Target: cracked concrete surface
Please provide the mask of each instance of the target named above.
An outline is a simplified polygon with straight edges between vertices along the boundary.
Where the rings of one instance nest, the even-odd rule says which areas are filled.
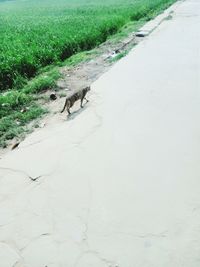
[[[187,0],[176,5],[172,19],[165,21],[129,54],[92,85],[89,104],[82,110],[76,112],[69,118],[47,126],[32,134],[15,150],[4,155],[0,162],[0,267],[128,267],[132,266],[143,267],[200,267],[200,162],[200,126],[199,122],[200,108],[199,80],[200,68],[199,46],[200,2],[196,0]],[[147,24],[143,30],[149,29]]]

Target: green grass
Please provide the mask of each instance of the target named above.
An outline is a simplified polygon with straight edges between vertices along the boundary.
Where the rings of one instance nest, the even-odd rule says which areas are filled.
[[[126,56],[128,54],[128,50],[126,50],[116,55],[114,58],[110,59],[110,62],[115,62]]]
[[[0,147],[6,147],[8,143],[8,141],[18,136],[21,136],[25,134],[23,133],[29,132],[29,130],[26,126],[27,123],[41,116],[47,112],[45,109],[43,109],[39,106],[33,103],[29,104],[25,113],[23,113],[20,111],[16,111],[11,113],[7,116],[4,117],[0,119]]]
[[[0,95],[0,147],[6,147],[9,140],[13,139],[15,137],[23,135],[25,132],[30,131],[26,128],[26,124],[35,119],[41,116],[48,111],[35,103],[39,96],[38,94],[55,87],[55,82],[60,76],[60,74],[56,68],[55,68],[50,71],[39,75],[30,81],[20,90],[10,90],[1,94]]]
[[[23,84],[24,79],[29,79],[37,74],[40,69],[48,65],[57,63],[63,61],[78,52],[90,49],[106,40],[108,36],[115,33],[125,24],[131,21],[137,21],[144,18],[149,19],[153,17],[154,13],[176,0],[105,0],[101,1],[97,0],[36,0],[30,0],[26,1],[18,0],[13,1],[5,1],[0,3],[0,89],[3,90],[15,87],[20,88]]]
[[[47,89],[51,89],[55,87],[56,83],[56,81],[61,76],[58,70],[59,69],[53,69],[47,72],[41,74],[26,84],[21,91],[25,93],[26,94],[33,94],[40,93],[47,90]]]
[[[162,11],[176,0],[68,0],[18,0],[12,1],[0,0],[0,147],[6,146],[8,140],[20,135],[27,131],[26,124],[32,120],[48,112],[36,104],[36,100],[40,97],[40,93],[55,87],[56,80],[60,77],[58,66],[66,66],[72,67],[83,61],[90,60],[97,52],[94,48],[112,36],[111,42],[116,42],[130,33]],[[114,61],[124,56],[127,52],[123,52],[116,57]],[[22,112],[25,108],[26,112]]]

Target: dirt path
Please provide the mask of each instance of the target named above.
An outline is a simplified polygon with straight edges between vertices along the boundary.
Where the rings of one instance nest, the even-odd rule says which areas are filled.
[[[200,125],[199,121],[200,109],[199,79],[200,67],[199,48],[200,2],[196,0],[187,0],[179,4],[174,13],[172,19],[164,22],[129,54],[93,84],[89,103],[82,111],[75,107],[76,112],[67,120],[60,119],[28,137],[17,150],[6,154],[0,161],[0,267],[64,267],[68,266],[81,267],[153,267],[157,266],[168,267],[200,267],[200,234],[199,230],[200,212],[200,139]]]

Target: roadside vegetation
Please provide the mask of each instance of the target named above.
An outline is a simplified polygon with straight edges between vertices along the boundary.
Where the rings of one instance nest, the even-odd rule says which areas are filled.
[[[90,55],[85,52],[97,46],[106,40],[110,36],[116,33],[126,24],[131,22],[139,25],[139,21],[143,23],[151,19],[176,0],[105,0],[101,1],[97,0],[45,0],[41,1],[37,0],[26,0],[5,1],[0,0],[0,146],[6,146],[6,140],[12,139],[22,133],[26,124],[32,120],[47,112],[37,104],[37,100],[40,96],[40,93],[55,87],[56,81],[60,76],[58,67],[65,64],[73,65]]]

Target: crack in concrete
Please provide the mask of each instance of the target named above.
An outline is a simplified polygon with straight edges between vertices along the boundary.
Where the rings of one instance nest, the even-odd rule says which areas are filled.
[[[43,237],[47,236],[51,236],[53,234],[48,232],[47,232],[42,234],[41,234],[38,236],[32,239],[31,239],[29,243],[23,247],[19,249],[20,253],[24,253],[22,252],[27,248],[34,242],[38,240]]]
[[[84,152],[84,148],[80,146],[85,142],[85,141],[99,129],[102,125],[103,119],[97,112],[95,108],[92,109],[94,109],[94,113],[97,119],[98,120],[96,125],[94,125],[88,133],[79,140],[80,141],[74,142],[72,143],[74,147],[78,147],[79,148]]]
[[[100,261],[104,263],[110,267],[118,267],[118,263],[117,265],[116,262],[112,260],[107,259],[104,257],[102,257],[100,253],[96,251],[91,250],[87,252],[97,257]]]
[[[77,267],[79,264],[82,258],[86,255],[92,255],[94,256],[100,261],[104,264],[105,264],[109,267],[116,267],[120,266],[115,262],[116,261],[110,260],[102,256],[101,255],[98,251],[92,250],[88,250],[86,251],[81,253],[76,260],[74,266],[72,267]]]
[[[87,243],[87,250],[86,250],[79,254],[74,264],[74,267],[77,267],[79,264],[81,260],[85,255],[90,254],[95,256],[103,263],[110,267],[116,267],[120,266],[116,263],[116,261],[108,259],[104,257],[97,251],[90,249],[89,244]],[[125,232],[117,232],[114,234],[118,234],[127,235],[136,238],[144,239],[149,238],[163,238],[167,237],[167,235],[168,231],[164,231],[162,232],[157,234],[151,233],[141,234],[137,234]],[[84,232],[85,240],[83,240],[84,242],[88,242],[88,221],[85,224],[86,227]]]
[[[16,221],[14,220],[20,216],[20,213],[16,213],[12,218],[12,219],[9,220],[9,222],[1,224],[0,223],[0,228],[1,228],[11,225]],[[0,242],[1,244],[1,240]]]
[[[12,267],[16,267],[20,262],[20,260],[19,260],[15,262]]]
[[[32,239],[27,245],[20,249],[19,250],[15,244],[14,247],[9,244],[10,243],[5,241],[1,242],[0,243],[4,243],[9,246],[9,249],[10,247],[13,251],[17,252],[16,253],[19,257],[19,259],[14,263],[12,267],[16,267],[19,263],[24,264],[24,259],[22,255],[23,251],[28,247],[32,244],[31,243],[39,239],[44,236],[49,236],[52,234],[50,233],[44,233],[42,234],[37,237]]]
[[[42,143],[43,141],[49,139],[46,137],[40,140],[27,145],[22,147],[18,147],[21,149],[25,149],[38,144]],[[49,138],[50,138],[50,137],[49,136]]]
[[[9,168],[7,167],[0,167],[0,170],[3,170],[12,172],[21,174],[27,177],[30,177],[30,175],[24,171],[22,170]]]
[[[54,168],[56,169],[48,173],[42,174],[38,176],[34,177],[31,176],[26,172],[22,170],[9,168],[5,167],[0,167],[0,170],[4,170],[9,171],[14,173],[18,173],[23,175],[27,177],[32,181],[34,182],[42,178],[43,177],[47,177],[52,175],[57,169],[58,168]]]
[[[8,246],[10,250],[16,253],[19,258],[13,263],[13,267],[15,267],[20,261],[23,262],[24,262],[24,260],[21,254],[19,248],[18,250],[16,243],[15,245],[14,241],[0,241],[0,243]]]
[[[45,137],[39,140],[29,144],[25,145],[21,147],[20,145],[19,149],[20,147],[20,150],[29,148],[29,147],[40,144],[41,143],[44,141],[46,141],[50,139],[50,138],[54,138],[53,137],[61,132],[61,130],[57,130],[53,132],[54,133],[48,136],[45,136]],[[43,128],[39,129],[42,130],[42,129]]]
[[[167,230],[160,233],[156,234],[155,233],[151,233],[137,234],[129,232],[118,232],[120,231],[110,234],[109,234],[105,236],[118,235],[116,234],[121,235],[126,235],[131,237],[144,239],[147,238],[163,238],[167,237],[168,232]]]
[[[29,177],[32,181],[36,181],[42,177],[41,174],[40,176],[36,176],[38,177],[33,178],[29,176]]]
[[[85,228],[82,234],[83,234],[83,236],[81,244],[79,242],[79,247],[82,243],[83,244],[86,246],[80,249],[83,251],[79,254],[74,263],[73,267],[77,267],[79,264],[82,258],[86,255],[92,255],[98,258],[99,260],[100,261],[110,267],[118,267],[118,266],[115,261],[111,260],[108,259],[102,256],[101,255],[99,252],[91,249],[89,243],[89,221],[91,214],[91,206],[93,197],[93,193],[91,181],[89,178],[88,182],[89,194],[88,203],[89,201],[89,206],[87,210],[87,212],[85,220],[81,217],[80,216],[78,217],[82,224],[84,224],[84,228]]]
[[[109,267],[116,267],[120,266],[116,263],[116,261],[108,259],[102,256],[98,251],[90,249],[89,245],[88,244],[88,249],[79,254],[74,264],[74,267],[77,267],[79,264],[82,258],[86,255],[92,255],[97,257],[101,262],[105,264]],[[119,234],[131,236],[131,237],[144,239],[147,238],[163,238],[167,237],[167,235],[168,231],[164,231],[162,232],[157,234],[151,233],[141,234],[137,234],[122,232],[117,232],[114,234]],[[86,229],[84,233],[87,241],[88,239],[88,224],[86,224]]]
[[[35,177],[30,176],[29,174],[22,170],[9,168],[4,167],[0,167],[0,170],[4,170],[9,171],[14,173],[18,173],[23,175],[29,178],[30,180],[35,181],[36,181],[43,176],[48,176],[46,175],[42,175]]]
[[[82,234],[83,235],[82,239],[82,243],[86,245],[87,251],[89,248],[88,236],[89,228],[89,221],[91,214],[91,207],[93,196],[93,192],[92,188],[91,181],[92,180],[88,179],[88,188],[89,194],[88,201],[89,205],[86,212],[86,216],[85,221],[82,217],[78,216],[79,219],[84,226],[85,229],[84,230]]]

